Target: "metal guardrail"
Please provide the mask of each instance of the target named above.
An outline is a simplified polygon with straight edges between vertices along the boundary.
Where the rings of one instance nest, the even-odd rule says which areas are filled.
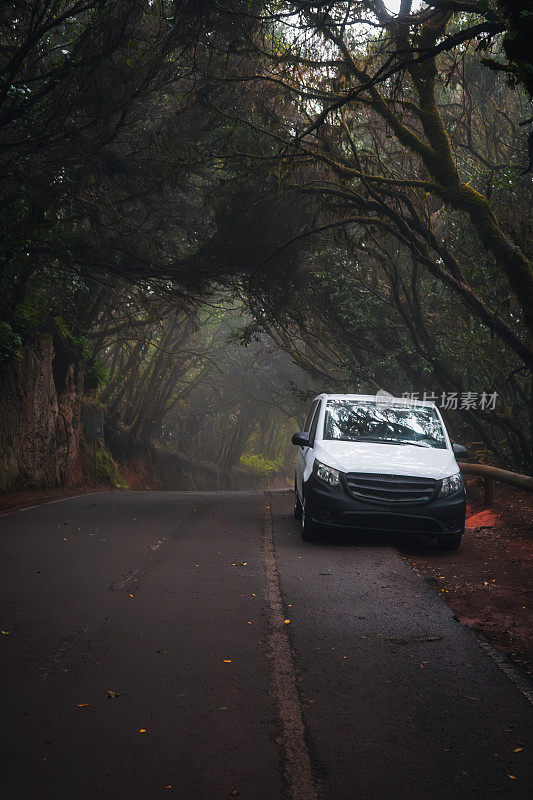
[[[463,462],[459,462],[458,465],[463,474],[470,474],[482,477],[484,480],[484,501],[486,505],[492,505],[495,498],[494,482],[498,481],[527,491],[533,491],[533,477],[520,474],[488,465]]]

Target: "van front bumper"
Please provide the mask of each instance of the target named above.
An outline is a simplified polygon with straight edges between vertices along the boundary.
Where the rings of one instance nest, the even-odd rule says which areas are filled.
[[[436,497],[423,503],[378,503],[352,498],[343,487],[334,489],[325,487],[313,474],[305,486],[306,512],[315,524],[325,527],[338,528],[349,528],[364,532],[402,533],[444,536],[455,536],[464,531],[466,511],[466,497],[464,491],[445,497]]]

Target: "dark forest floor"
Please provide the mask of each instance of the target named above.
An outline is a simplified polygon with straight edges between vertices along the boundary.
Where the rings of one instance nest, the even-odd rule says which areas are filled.
[[[533,495],[496,483],[496,501],[490,509],[484,508],[481,488],[474,483],[468,486],[467,526],[460,548],[457,552],[440,552],[432,547],[403,550],[409,561],[420,571],[428,575],[460,621],[483,633],[495,647],[511,656],[524,667],[529,674],[533,674],[533,644],[531,602],[533,587]]]

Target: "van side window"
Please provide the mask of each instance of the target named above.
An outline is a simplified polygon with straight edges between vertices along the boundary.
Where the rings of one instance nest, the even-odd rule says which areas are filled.
[[[304,424],[303,432],[309,432],[316,407],[319,401],[314,401],[311,407]]]
[[[310,442],[310,446],[313,446],[317,428],[318,420],[320,414],[321,404],[322,403],[318,402],[315,411],[311,425],[309,433]]]

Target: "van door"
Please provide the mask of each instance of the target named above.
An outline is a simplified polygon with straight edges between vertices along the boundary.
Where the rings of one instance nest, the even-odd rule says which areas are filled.
[[[300,501],[303,502],[303,483],[304,475],[308,470],[309,464],[311,467],[314,460],[313,449],[314,440],[321,404],[319,399],[313,403],[305,423],[304,431],[310,434],[310,447],[300,447],[298,452],[296,474],[296,487]]]

